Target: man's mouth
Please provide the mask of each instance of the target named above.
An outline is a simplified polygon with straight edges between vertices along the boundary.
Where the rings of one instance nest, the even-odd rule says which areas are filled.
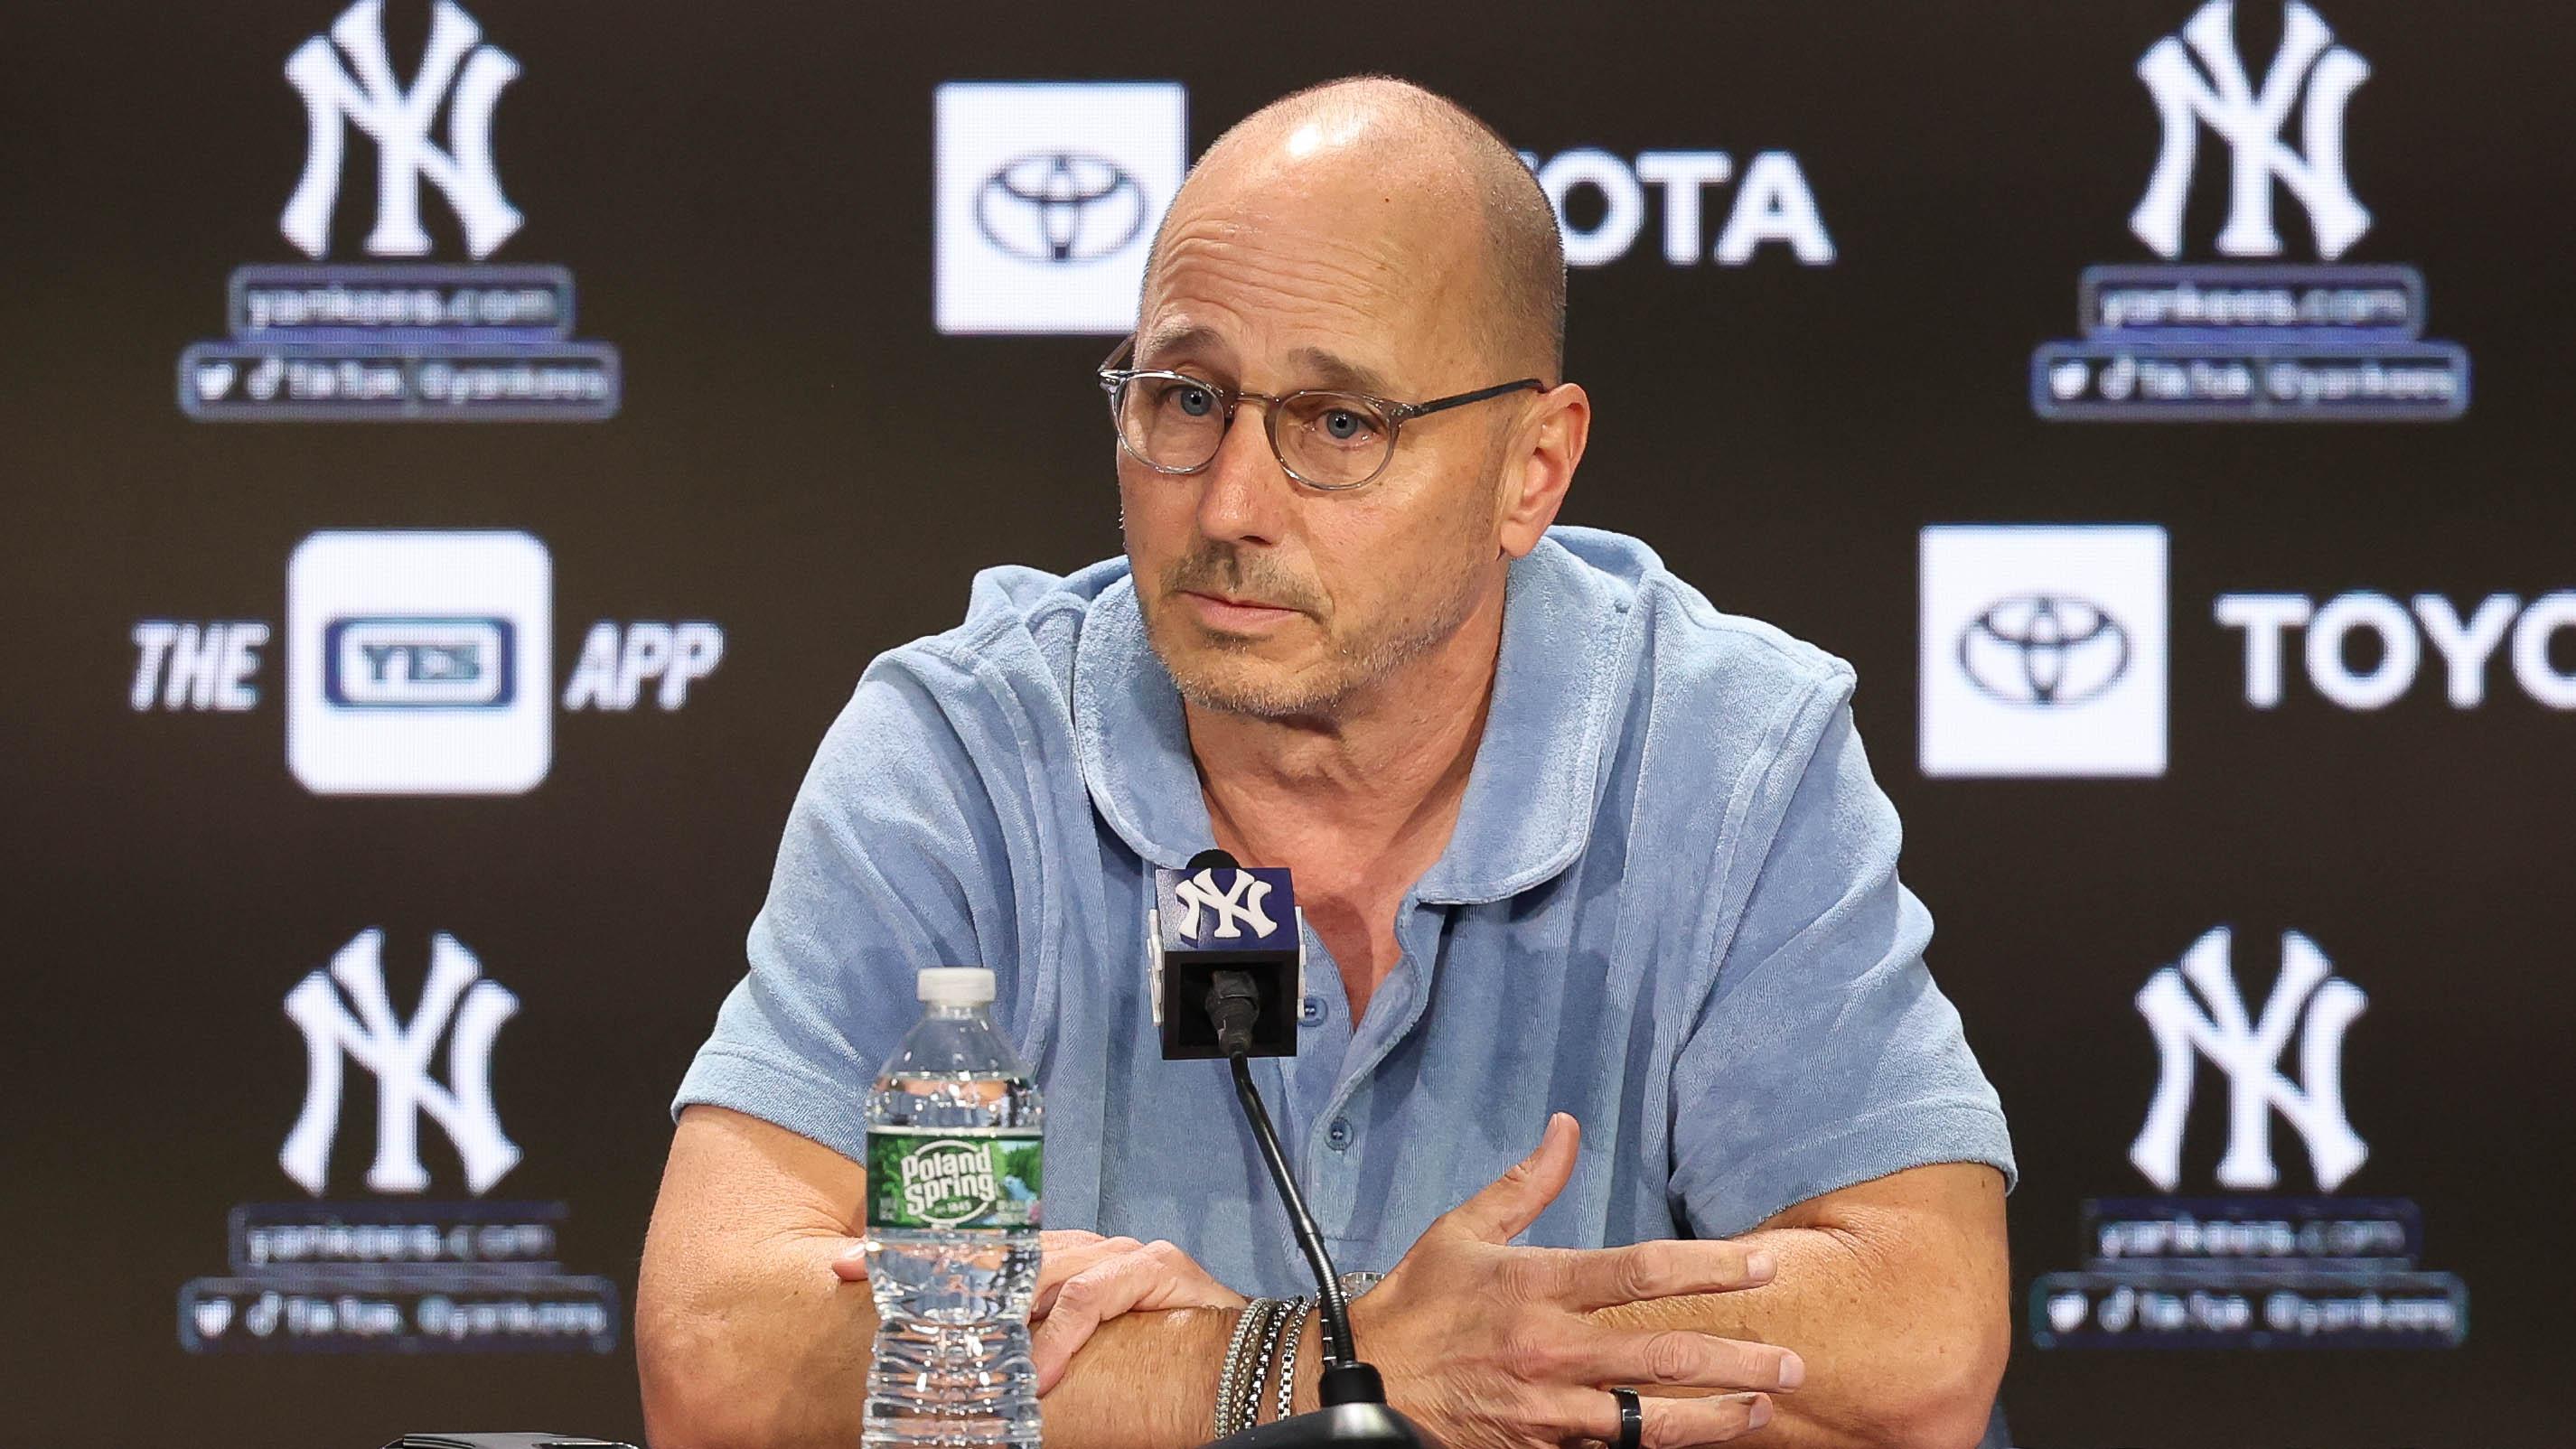
[[[1214,628],[1237,632],[1275,625],[1298,614],[1299,610],[1254,599],[1201,590],[1181,590],[1183,597],[1187,599],[1202,623]]]

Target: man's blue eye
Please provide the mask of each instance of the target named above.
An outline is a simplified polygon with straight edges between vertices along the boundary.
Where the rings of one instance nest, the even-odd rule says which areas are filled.
[[[1215,409],[1215,398],[1207,389],[1192,387],[1181,387],[1175,394],[1179,406],[1186,415],[1193,417],[1204,417]]]

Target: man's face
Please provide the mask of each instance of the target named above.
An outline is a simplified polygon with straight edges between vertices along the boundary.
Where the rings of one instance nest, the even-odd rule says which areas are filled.
[[[1451,636],[1497,576],[1500,448],[1516,406],[1503,400],[1430,415],[1406,425],[1391,462],[1373,482],[1345,492],[1319,491],[1287,476],[1268,444],[1261,401],[1244,401],[1213,462],[1195,475],[1163,475],[1118,452],[1124,536],[1152,644],[1186,697],[1203,708],[1268,717],[1328,716],[1353,693]],[[1326,387],[1415,402],[1495,383],[1467,321],[1479,292],[1478,261],[1450,229],[1375,220],[1393,207],[1380,186],[1318,188],[1274,177],[1266,184],[1217,182],[1184,199],[1165,232],[1140,319],[1135,368],[1178,371],[1218,385],[1271,394]]]

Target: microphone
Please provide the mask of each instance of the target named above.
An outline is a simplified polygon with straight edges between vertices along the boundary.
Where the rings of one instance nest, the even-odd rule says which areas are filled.
[[[1201,851],[1183,871],[1157,869],[1149,935],[1155,959],[1151,992],[1165,1060],[1214,1059],[1231,1056],[1293,1056],[1296,1051],[1295,1003],[1303,997],[1303,939],[1289,871],[1282,869],[1243,869],[1223,850]]]
[[[1307,1444],[1417,1446],[1424,1442],[1415,1427],[1386,1405],[1382,1377],[1356,1355],[1345,1294],[1317,1226],[1292,1173],[1248,1065],[1252,1056],[1293,1056],[1296,1051],[1296,1009],[1304,994],[1302,918],[1287,869],[1242,867],[1227,851],[1200,851],[1181,872],[1158,868],[1147,930],[1153,958],[1151,994],[1165,1060],[1227,1059],[1240,1105],[1319,1290],[1324,1366],[1317,1390],[1324,1408],[1231,1435],[1210,1449],[1289,1449]]]

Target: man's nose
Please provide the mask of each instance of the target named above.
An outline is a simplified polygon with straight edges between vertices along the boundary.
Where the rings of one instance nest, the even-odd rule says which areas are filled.
[[[1247,401],[1239,404],[1216,455],[1199,476],[1201,489],[1197,513],[1198,527],[1205,537],[1236,542],[1270,543],[1279,541],[1285,531],[1294,483],[1285,473],[1267,438],[1265,403]]]

